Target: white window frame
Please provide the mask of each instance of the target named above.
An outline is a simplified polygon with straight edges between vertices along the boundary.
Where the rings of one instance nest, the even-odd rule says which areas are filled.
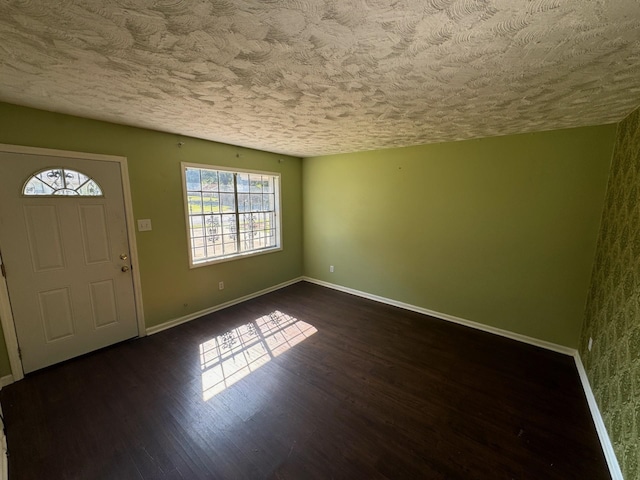
[[[215,165],[181,162],[181,172],[183,196],[183,203],[185,215],[185,224],[188,248],[189,269],[197,268],[214,264],[276,252],[283,249],[282,229],[281,178],[281,174],[277,172],[265,171],[249,169],[241,169]],[[275,177],[276,181],[274,186],[275,225],[276,232],[275,233],[277,243],[275,246],[256,250],[235,253],[219,257],[211,258],[200,260],[194,262],[192,237],[188,198],[188,192],[186,178],[186,170],[189,168],[236,173],[241,173],[256,174]],[[236,216],[240,214],[236,205]]]

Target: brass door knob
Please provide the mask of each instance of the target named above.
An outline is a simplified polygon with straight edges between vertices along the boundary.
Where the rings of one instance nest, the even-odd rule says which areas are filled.
[[[130,268],[127,266],[122,266],[121,269],[122,272],[126,272],[129,271]]]

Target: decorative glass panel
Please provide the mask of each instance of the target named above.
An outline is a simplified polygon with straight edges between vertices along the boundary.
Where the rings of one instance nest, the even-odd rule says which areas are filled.
[[[258,172],[236,171],[213,167],[183,164],[185,209],[188,219],[187,226],[191,251],[190,260],[191,266],[225,260],[242,255],[279,249],[281,244],[279,217],[279,175]]]
[[[22,193],[27,196],[32,196],[43,195],[50,196],[54,195],[59,196],[102,196],[102,190],[96,182],[87,176],[79,172],[63,168],[54,168],[41,171],[35,174],[26,182]]]

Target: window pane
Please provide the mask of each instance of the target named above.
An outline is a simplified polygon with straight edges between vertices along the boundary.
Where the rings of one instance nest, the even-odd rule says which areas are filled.
[[[204,243],[203,238],[199,237],[192,240],[192,253],[194,260],[201,260],[206,257]]]
[[[79,187],[90,179],[81,173],[69,170],[64,170],[64,175],[65,179],[66,187],[67,188],[75,190],[79,188]]]
[[[259,222],[258,229],[262,232],[266,227],[266,220],[267,214],[263,213],[260,213],[259,216]],[[263,236],[262,234],[261,232],[261,236]]]
[[[232,193],[222,193],[220,195],[221,203],[221,207],[222,213],[230,213],[236,211],[235,204],[235,195]]]
[[[237,245],[235,241],[235,240],[230,242],[224,243],[224,254],[226,255],[230,254],[237,253]]]
[[[101,196],[102,192],[99,186],[93,180],[89,180],[77,189],[77,192],[82,196]]]
[[[239,222],[240,232],[243,232],[252,231],[255,222],[252,214],[240,214],[240,220]]]
[[[253,195],[252,193],[251,198],[251,211],[254,212],[261,211],[262,209],[262,200],[261,195]]]
[[[59,189],[64,188],[63,175],[63,169],[52,169],[41,172],[36,176],[40,179],[49,185],[55,190]]]
[[[239,193],[238,196],[238,201],[239,205],[238,206],[239,212],[245,212],[250,210],[250,195],[246,193]]]
[[[224,171],[203,167],[185,167],[185,188],[189,223],[189,237],[192,261],[198,263],[279,246],[279,241],[275,215],[277,188],[277,177],[256,173]]]
[[[205,251],[204,247],[200,247],[198,246],[193,249],[193,256],[194,260],[199,260],[204,259],[206,258]]]
[[[208,238],[207,247],[207,253],[209,258],[213,256],[220,255],[222,254],[222,235],[216,235],[218,236]]]
[[[222,192],[234,192],[234,184],[233,173],[229,172],[225,172],[221,171],[218,175],[219,179],[219,190]]]
[[[273,178],[275,177],[263,177],[263,187],[262,192],[265,193],[274,193],[274,183]]]
[[[36,177],[32,177],[25,186],[23,193],[26,195],[48,195],[53,194],[53,188],[46,184]]]
[[[53,195],[68,196],[76,196],[79,194],[74,190],[63,188],[64,189],[59,189],[54,191]]]
[[[224,223],[223,232],[229,236],[235,242],[236,226],[236,215],[223,215]]]
[[[238,187],[238,192],[241,193],[248,193],[249,191],[249,174],[245,173],[238,173],[237,177]]]
[[[263,208],[265,211],[269,211],[273,210],[274,206],[273,197],[275,197],[271,194],[267,194],[269,195],[263,195],[262,199],[263,203]]]
[[[203,209],[203,213],[207,214],[208,213],[219,213],[219,201],[217,193],[203,192],[202,195]]]
[[[208,241],[215,243],[222,232],[221,225],[221,220],[219,215],[209,215],[205,216],[206,234]]]
[[[218,191],[218,172],[211,170],[201,170],[201,177],[202,191],[207,191],[214,192]]]
[[[260,175],[251,175],[250,178],[250,192],[253,193],[262,193],[263,188],[262,187],[262,181],[263,177]]]
[[[271,246],[274,245],[275,235],[275,230],[269,229],[265,231],[265,239],[267,246]]]
[[[241,233],[241,238],[240,236],[241,244],[241,250],[244,251],[249,251],[253,249],[254,249],[254,236],[253,232],[244,232],[246,233]]]
[[[200,174],[200,170],[196,169],[186,168],[186,175],[187,190],[201,190]]]
[[[203,217],[199,215],[194,215],[196,216],[190,216],[190,223],[191,229],[202,228],[203,222]]]
[[[26,183],[22,192],[26,196],[35,195],[79,196],[101,196],[102,192],[97,183],[84,174],[73,170],[69,170],[62,168],[54,168],[35,173]]]
[[[202,194],[199,192],[188,192],[188,200],[189,214],[198,214],[203,213],[202,206]]]

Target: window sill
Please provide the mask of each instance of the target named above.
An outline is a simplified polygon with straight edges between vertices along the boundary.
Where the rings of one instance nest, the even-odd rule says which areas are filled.
[[[190,262],[190,269],[193,269],[212,265],[231,261],[244,259],[257,256],[281,251],[283,250],[282,246],[278,246],[280,247],[275,247],[261,250],[238,254],[231,256],[220,258],[203,261],[196,263]]]

